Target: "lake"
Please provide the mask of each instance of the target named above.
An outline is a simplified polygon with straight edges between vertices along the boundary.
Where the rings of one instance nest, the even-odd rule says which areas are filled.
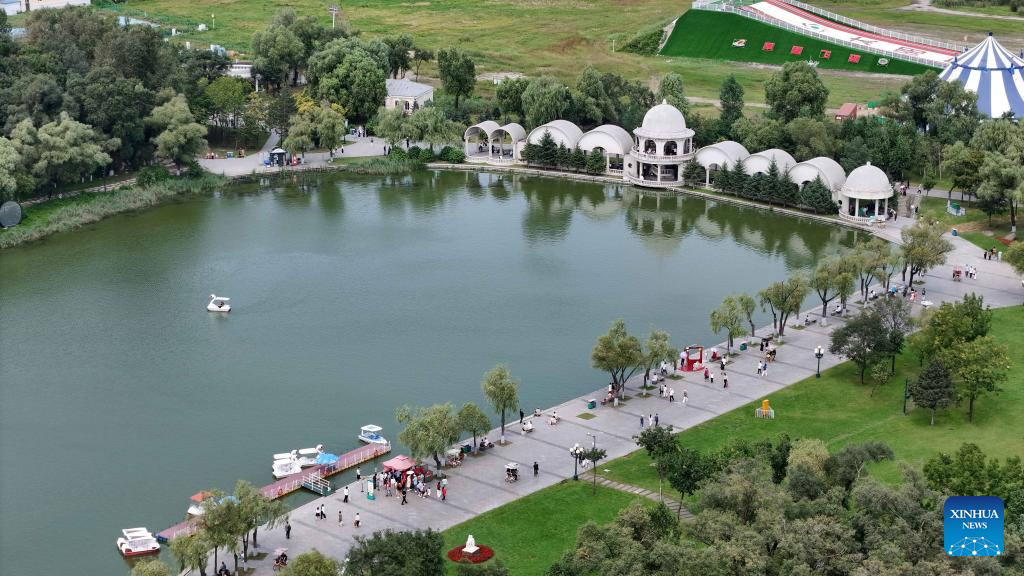
[[[376,422],[395,440],[394,409],[403,404],[483,402],[479,380],[495,363],[506,363],[521,384],[520,397],[528,412],[604,386],[609,379],[589,366],[594,340],[618,317],[643,340],[653,328],[668,330],[674,346],[722,341],[710,332],[707,315],[729,293],[754,292],[854,243],[854,231],[813,221],[696,198],[641,196],[635,187],[469,172],[422,172],[399,177],[310,174],[230,186],[216,195],[179,201],[140,213],[114,217],[84,229],[0,253],[0,561],[5,573],[118,574],[129,570],[113,545],[122,528],[145,526],[155,533],[182,519],[192,494],[207,487],[231,490],[239,478],[261,485],[271,481],[271,454],[322,443],[336,454],[356,447],[359,426]],[[231,297],[230,316],[206,312],[210,292]]]

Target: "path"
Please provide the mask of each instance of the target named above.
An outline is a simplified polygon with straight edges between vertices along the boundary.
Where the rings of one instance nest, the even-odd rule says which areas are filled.
[[[244,158],[238,158],[199,159],[199,163],[205,170],[230,177],[241,176],[254,173],[275,172],[283,169],[276,167],[267,167],[263,165],[263,160],[274,147],[278,146],[281,137],[276,131],[272,131],[266,142],[257,153],[248,155]],[[384,155],[384,148],[385,142],[381,138],[364,137],[360,138],[349,135],[346,143],[343,147],[339,147],[336,157],[355,157],[359,158]],[[329,152],[311,152],[305,154],[304,162],[305,166],[322,166],[328,164],[331,159]]]
[[[815,323],[800,330],[788,329],[768,376],[755,375],[759,352],[755,346],[735,357],[729,367],[729,388],[721,388],[721,374],[714,385],[705,384],[701,376],[687,373],[679,380],[668,380],[679,398],[684,390],[688,392],[689,403],[670,403],[657,396],[637,397],[638,378],[634,377],[626,388],[633,397],[619,407],[601,406],[589,412],[584,402],[603,393],[603,389],[580,396],[544,411],[545,416],[535,421],[535,432],[522,436],[517,421],[507,426],[508,444],[466,459],[461,466],[448,471],[450,479],[447,502],[414,497],[403,507],[397,498],[384,497],[380,491],[376,500],[368,500],[356,484],[350,484],[351,503],[342,504],[340,483],[335,493],[299,507],[291,513],[292,538],[286,542],[282,528],[261,533],[260,542],[264,551],[286,546],[291,557],[314,548],[342,559],[356,537],[384,529],[405,530],[428,527],[443,530],[526,495],[572,477],[574,461],[567,450],[576,443],[589,447],[594,436],[598,446],[606,450],[609,461],[637,450],[634,437],[640,430],[640,419],[657,413],[661,424],[684,430],[762,398],[772,398],[772,393],[815,374],[816,360],[813,353],[815,346],[827,346],[831,329],[844,320],[829,318],[825,326]],[[986,303],[996,307],[1022,304],[1021,282],[1005,263],[983,260],[978,249],[960,237],[948,237],[955,247],[945,265],[924,275],[927,299],[937,303],[958,300],[969,290],[983,295]],[[980,279],[953,283],[950,271],[953,264],[977,266]],[[913,221],[902,218],[875,233],[898,243],[900,229]],[[512,484],[504,482],[504,464],[518,462],[522,480]],[[257,576],[271,576],[273,559],[250,562]],[[823,370],[841,363],[842,359],[827,353],[820,362]],[[325,504],[328,520],[315,520],[314,508]],[[556,411],[563,420],[556,426],[549,426],[546,415]],[[356,530],[351,523],[356,512],[360,512],[363,526]],[[804,313],[815,319],[820,318],[820,305]],[[777,404],[773,406],[783,418],[788,406]],[[338,509],[344,512],[345,525],[337,525]],[[531,464],[538,462],[541,472],[534,477]],[[594,417],[586,421],[577,416],[586,412]],[[373,465],[362,467],[364,474],[374,471]],[[497,429],[487,436],[493,440],[499,438]],[[648,499],[650,494],[633,492]],[[602,484],[621,489],[607,482]]]
[[[900,10],[911,11],[922,11],[938,13],[950,15],[1015,21],[1024,21],[1024,17],[1006,15],[992,14],[968,11],[963,11],[936,7],[932,5],[932,0],[914,0],[911,4],[899,8]]]
[[[681,503],[670,498],[667,498],[660,494],[643,488],[619,482],[609,480],[603,476],[599,476],[596,481],[597,484],[606,487],[644,497],[657,502],[662,502],[674,513],[676,513],[679,518],[688,520],[694,518],[694,515],[683,507]],[[581,476],[581,479],[586,480],[586,477]]]

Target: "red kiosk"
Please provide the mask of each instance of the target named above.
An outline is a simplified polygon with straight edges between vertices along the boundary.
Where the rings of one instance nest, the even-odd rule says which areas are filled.
[[[704,347],[697,345],[692,345],[685,348],[683,352],[683,362],[681,367],[682,371],[691,372],[703,370],[703,361]]]

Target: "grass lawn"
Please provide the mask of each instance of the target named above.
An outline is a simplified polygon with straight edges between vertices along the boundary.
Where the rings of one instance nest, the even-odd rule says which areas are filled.
[[[468,535],[472,534],[478,545],[489,545],[495,552],[495,558],[502,560],[512,575],[525,575],[542,574],[568,550],[574,546],[578,528],[590,519],[598,524],[610,522],[621,509],[637,498],[646,503],[651,501],[598,485],[596,497],[591,494],[592,485],[586,481],[590,476],[582,476],[579,482],[566,481],[511,502],[444,531],[445,552],[465,543]],[[449,574],[455,574],[455,563],[449,562]]]
[[[939,197],[924,197],[922,201],[920,211],[952,228],[957,228],[959,235],[982,249],[987,249],[995,247],[999,250],[1006,250],[1005,245],[997,239],[1010,234],[1010,223],[1008,214],[997,215],[990,219],[987,214],[976,208],[974,202],[957,202],[967,209],[967,213],[963,216],[956,216],[949,214],[946,210],[946,199]]]
[[[878,56],[801,35],[735,14],[695,10],[691,10],[681,16],[661,53],[669,55],[773,64],[779,65],[791,61],[817,60],[820,68],[912,75],[922,73],[930,68],[915,63],[893,60],[884,68],[877,64]],[[856,64],[849,63],[848,58],[852,53],[861,54],[861,61]],[[775,42],[775,51],[767,52],[761,49],[765,42]],[[790,55],[791,46],[802,46],[802,55]],[[734,47],[731,42],[741,38],[746,40],[745,47]],[[827,59],[820,58],[821,50],[831,50],[831,57]]]
[[[680,433],[677,438],[684,445],[704,451],[714,450],[735,438],[752,440],[787,433],[793,438],[819,437],[832,451],[852,441],[881,440],[892,446],[898,460],[918,467],[940,450],[953,452],[964,442],[975,442],[990,456],[1004,457],[1024,454],[1024,422],[1018,416],[1024,405],[1024,331],[1019,329],[1024,321],[1024,307],[995,309],[991,333],[1008,346],[1013,366],[1001,394],[982,396],[976,401],[974,423],[966,422],[966,405],[938,412],[935,427],[929,425],[930,414],[927,410],[910,408],[907,416],[902,415],[904,378],[915,376],[919,370],[917,362],[909,352],[897,359],[897,373],[888,384],[871,395],[870,387],[859,385],[856,366],[848,362],[822,373],[822,379],[809,378],[769,396],[777,415],[775,420],[762,420],[752,417],[759,400]],[[645,453],[639,451],[605,464],[607,478],[658,490],[658,477]],[[896,462],[886,462],[872,466],[872,475],[885,481],[898,482],[899,472]]]
[[[409,2],[390,0],[366,0],[341,6],[352,27],[371,38],[403,32],[411,33],[417,43],[435,50],[455,45],[469,52],[475,60],[477,72],[516,71],[530,75],[551,74],[566,82],[573,81],[584,64],[602,71],[653,84],[666,72],[676,72],[684,76],[688,95],[717,98],[723,78],[733,73],[745,89],[748,102],[763,101],[763,84],[775,70],[700,58],[655,56],[651,57],[612,51],[612,37],[632,34],[655,24],[668,23],[687,7],[671,0],[624,2],[617,0],[591,0],[587,2],[562,2],[555,0],[473,2],[469,0]],[[325,4],[312,0],[290,0],[284,3],[268,0],[213,0],[209,2],[170,0],[127,0],[119,9],[146,12],[138,16],[172,25],[176,18],[211,24],[210,14],[216,14],[216,29],[205,32],[189,32],[176,39],[201,44],[215,43],[243,52],[249,48],[253,32],[264,28],[278,8],[291,7],[300,15],[312,15],[327,26],[331,20]],[[865,102],[878,99],[884,92],[898,90],[907,78],[857,78],[830,76],[823,69],[823,79],[830,90],[829,107],[837,107],[845,101]],[[436,85],[436,65],[426,65],[420,70],[425,80]],[[482,94],[494,88],[481,82],[477,88]]]
[[[1024,39],[1024,28],[1019,21],[1004,20],[920,11],[909,11],[899,9],[910,4],[911,0],[816,0],[811,4],[860,21],[901,31],[923,35],[961,44],[973,45],[983,40],[990,30],[1014,53],[1022,47],[1017,45]],[[983,12],[984,9],[975,9],[964,7],[965,11]]]

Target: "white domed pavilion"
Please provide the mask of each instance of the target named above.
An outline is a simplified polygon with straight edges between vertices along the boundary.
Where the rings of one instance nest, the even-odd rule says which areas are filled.
[[[638,185],[650,187],[668,187],[682,184],[684,167],[694,156],[693,141],[694,131],[687,127],[683,114],[675,107],[664,101],[648,110],[641,126],[633,130],[637,141],[626,160],[624,175],[626,180]]]
[[[893,188],[887,176],[882,170],[868,163],[853,170],[847,177],[839,192],[840,216],[845,219],[860,222],[868,221],[877,217],[885,218],[888,211],[888,199],[893,195]]]

